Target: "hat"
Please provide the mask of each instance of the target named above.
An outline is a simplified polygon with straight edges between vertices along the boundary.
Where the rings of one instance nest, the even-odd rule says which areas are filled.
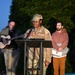
[[[31,21],[38,21],[42,19],[43,19],[42,15],[38,14],[35,14],[32,19]]]

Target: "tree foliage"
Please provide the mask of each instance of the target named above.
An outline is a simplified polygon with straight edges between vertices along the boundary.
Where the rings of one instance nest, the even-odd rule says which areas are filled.
[[[9,20],[15,20],[17,24],[17,27],[23,31],[24,29],[26,31],[31,25],[31,20],[33,15],[37,13],[39,13],[43,15],[44,19],[44,26],[45,26],[50,29],[52,30],[50,31],[54,30],[50,27],[52,27],[56,24],[54,23],[53,25],[48,23],[50,23],[50,19],[52,22],[51,18],[54,18],[56,21],[59,20],[63,22],[65,27],[66,27],[69,32],[74,26],[74,25],[71,19],[72,17],[75,13],[74,11],[75,7],[75,1],[73,0],[57,0],[59,1],[55,0],[12,0],[12,3],[10,13]]]

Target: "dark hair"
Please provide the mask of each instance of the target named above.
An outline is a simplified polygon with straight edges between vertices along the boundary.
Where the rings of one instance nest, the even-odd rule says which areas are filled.
[[[57,21],[56,25],[57,23],[61,23],[62,27],[63,25],[64,24],[60,21]]]

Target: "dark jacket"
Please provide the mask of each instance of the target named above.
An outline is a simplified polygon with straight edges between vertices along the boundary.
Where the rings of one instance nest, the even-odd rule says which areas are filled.
[[[19,35],[18,31],[14,28],[11,32],[9,29],[9,27],[4,28],[0,33],[0,36],[3,35],[7,36],[8,34],[11,38],[11,39]],[[10,46],[9,44],[7,48],[18,48],[17,44],[16,44],[15,40],[11,40]]]

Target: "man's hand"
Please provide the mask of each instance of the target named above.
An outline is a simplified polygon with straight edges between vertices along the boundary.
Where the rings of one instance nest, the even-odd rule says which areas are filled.
[[[31,32],[30,34],[30,38],[34,38],[34,32]]]
[[[58,51],[62,51],[63,49],[61,46],[58,50]]]
[[[49,61],[45,60],[45,65],[47,68],[50,63]]]
[[[56,54],[60,51],[56,50]]]

